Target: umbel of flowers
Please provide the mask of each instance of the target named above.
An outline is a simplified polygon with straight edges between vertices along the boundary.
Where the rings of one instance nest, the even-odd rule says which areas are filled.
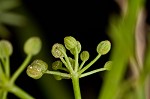
[[[101,71],[110,70],[111,68],[112,62],[110,61],[106,62],[106,63],[103,68],[98,68],[98,69],[87,72],[84,72],[93,65],[101,56],[106,54],[110,51],[111,47],[111,43],[107,40],[103,41],[99,43],[96,49],[97,53],[97,56],[90,62],[86,65],[85,64],[88,60],[90,57],[90,55],[88,51],[81,51],[81,46],[80,42],[75,39],[75,38],[71,36],[68,36],[64,38],[64,45],[59,43],[55,43],[52,47],[51,54],[56,58],[58,58],[59,59],[51,64],[53,70],[48,70],[48,66],[47,63],[41,60],[36,60],[31,63],[31,65],[29,65],[26,72],[27,72],[28,76],[29,76],[35,79],[39,79],[44,74],[52,74],[57,80],[66,79],[71,79],[72,81],[75,98],[76,99],[81,99],[80,88],[79,83],[79,79],[90,75]],[[67,50],[69,50],[71,54],[73,54],[74,57],[69,57],[67,54]],[[79,60],[80,58],[82,62],[80,63],[79,64]]]

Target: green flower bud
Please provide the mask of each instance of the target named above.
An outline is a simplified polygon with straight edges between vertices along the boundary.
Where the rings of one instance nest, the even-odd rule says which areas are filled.
[[[102,55],[106,54],[110,51],[111,45],[111,43],[107,40],[100,42],[97,47],[97,52]]]
[[[68,36],[64,38],[64,42],[65,46],[68,50],[75,48],[77,46],[77,42],[75,38],[71,36]]]
[[[43,74],[47,71],[48,67],[47,63],[41,60],[35,60],[31,63],[32,64],[27,67],[27,71],[26,72],[28,76],[32,78],[37,79],[41,78]]]
[[[87,61],[89,58],[89,52],[87,51],[83,51],[80,55],[81,60],[83,61]]]
[[[62,62],[60,61],[56,61],[52,63],[52,69],[57,70],[61,68],[62,68]]]
[[[38,54],[41,49],[42,44],[40,38],[36,37],[32,37],[30,38],[26,41],[26,42],[24,46],[24,50],[26,54],[29,54],[34,55]]]
[[[111,70],[112,65],[112,61],[107,61],[104,66],[105,69],[106,67],[106,70]]]
[[[69,79],[70,79],[70,78],[57,75],[53,75],[56,80]]]
[[[52,48],[51,52],[52,54],[55,58],[59,58],[64,57],[63,53],[59,50],[61,50],[65,52],[66,52],[66,50],[64,46],[61,44],[57,43],[53,45]]]
[[[56,80],[62,80],[63,77],[58,75],[53,75]]]
[[[4,58],[10,56],[12,54],[13,50],[13,48],[10,42],[6,40],[1,40],[0,43],[0,58]]]
[[[77,48],[79,54],[81,50],[81,45],[79,41],[77,41]],[[71,49],[70,50],[71,54],[73,54],[74,56],[75,52],[75,48]]]

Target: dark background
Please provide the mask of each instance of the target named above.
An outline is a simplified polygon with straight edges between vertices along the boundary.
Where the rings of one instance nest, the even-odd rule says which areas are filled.
[[[55,60],[50,53],[51,46],[56,42],[63,43],[63,38],[66,36],[73,36],[80,42],[82,46],[82,50],[88,50],[90,54],[90,60],[91,60],[97,55],[96,51],[96,47],[99,42],[106,39],[110,40],[110,39],[107,32],[109,24],[109,20],[112,14],[116,13],[117,14],[119,13],[119,9],[118,5],[112,0],[59,0],[22,0],[23,5],[26,10],[31,16],[32,18],[40,28],[42,31],[42,35],[44,39],[44,44],[49,51],[48,55],[53,60]],[[81,79],[80,82],[82,98],[85,99],[96,99],[98,95],[102,81],[105,72],[101,73],[98,73]],[[22,88],[28,92],[32,95],[37,99],[46,99],[36,81],[36,80],[30,78],[26,76],[24,72],[19,78],[16,83]],[[18,50],[18,45],[14,42],[18,41],[17,37],[17,33],[14,32],[12,36],[12,42],[15,49],[14,54],[11,58],[12,59],[11,63],[14,65],[19,65],[23,61],[24,57],[18,53],[22,53],[22,51]],[[104,56],[92,66],[89,70],[92,70],[98,68],[103,67],[104,64],[109,58],[110,53]],[[63,80],[68,86],[73,96],[73,92],[72,87],[71,80]],[[150,23],[149,12],[150,11],[148,5],[149,7],[150,1],[148,0],[147,0],[146,7],[148,14],[147,23]],[[13,99],[14,96],[10,93],[8,99]],[[14,67],[11,71],[15,71],[18,68]],[[14,61],[18,61],[17,63],[15,62],[14,64]],[[12,31],[13,33],[13,28]],[[19,59],[17,58],[20,57]],[[74,99],[73,97],[71,98]]]

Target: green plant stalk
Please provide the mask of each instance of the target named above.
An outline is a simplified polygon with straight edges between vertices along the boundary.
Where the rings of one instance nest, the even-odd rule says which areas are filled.
[[[62,50],[60,50],[64,56],[66,61],[67,65],[66,65],[68,69],[71,73],[74,72],[70,62],[66,53]]]
[[[118,85],[120,85],[121,80],[122,80],[127,67],[128,59],[132,56],[134,52],[133,53],[134,48],[133,47],[134,41],[133,39],[135,27],[137,19],[138,12],[141,7],[142,3],[143,0],[128,0],[128,10],[126,16],[123,16],[123,17],[117,26],[113,25],[112,31],[110,32],[114,33],[111,35],[115,45],[111,56],[113,63],[113,65],[111,70],[106,76],[106,80],[105,78],[104,84],[102,88],[101,94],[99,95],[99,99],[115,99],[115,96],[117,91]],[[126,52],[126,54],[122,53],[125,52]],[[107,90],[110,89],[112,90]],[[114,22],[113,24],[115,24]]]
[[[79,67],[79,70],[81,70],[84,65],[86,61],[82,61],[82,62]]]
[[[112,68],[108,74],[106,76],[104,86],[102,87],[102,91],[99,97],[99,99],[116,99],[113,97],[115,97],[117,89],[118,89],[118,85],[120,85],[119,81],[120,82],[121,81],[123,74],[124,76],[125,70],[125,65],[128,60],[127,56],[121,57],[119,56],[122,54],[122,50],[121,52],[119,48],[117,51],[116,49],[117,53],[113,54],[113,57],[115,54],[115,58],[116,56],[117,58],[113,60],[113,63]],[[110,91],[107,89],[111,89]],[[119,57],[119,62],[118,60]]]
[[[108,70],[105,68],[98,68],[100,69],[93,70],[89,72],[81,74],[80,78],[82,78],[90,75],[98,72]]]
[[[68,72],[68,69],[67,69],[63,67],[58,70],[62,70]]]
[[[1,59],[4,69],[5,74],[7,78],[8,79],[9,79],[10,73],[9,58],[10,57],[5,57],[5,59],[3,58]]]
[[[68,65],[65,60],[61,57],[60,59],[66,67],[69,71]]]
[[[4,66],[5,66],[5,63],[4,58],[1,58],[1,61]]]
[[[72,81],[73,87],[75,98],[76,99],[81,99],[81,96],[79,82],[79,78],[77,73],[76,72],[73,76],[72,74]]]
[[[44,73],[49,74],[56,75],[69,78],[71,77],[70,74],[63,73],[56,71],[50,71],[48,70]]]
[[[78,51],[76,46],[75,49],[75,72],[77,72],[79,67],[78,62]]]
[[[7,80],[5,76],[4,71],[3,71],[1,63],[0,64],[0,75],[1,81],[2,81],[6,82]]]
[[[9,90],[9,92],[13,93],[15,95],[21,99],[35,99],[23,90],[17,86],[13,85],[15,86],[12,86]]]
[[[0,77],[3,78],[1,77],[4,73],[2,67],[1,61],[0,63]]]
[[[6,70],[5,62],[3,58],[1,58],[1,62],[3,63],[0,63],[1,67],[0,68],[1,70],[0,69],[0,74],[5,75],[5,68]],[[1,68],[3,67],[4,65],[4,68]]]
[[[78,72],[80,73],[78,74],[81,74],[85,71],[98,60],[101,56],[101,54],[98,54],[91,62]]]
[[[11,79],[10,78],[10,83],[13,84],[18,77],[23,71],[24,70],[31,59],[32,55],[27,55],[27,56],[23,63],[22,64],[16,71],[13,75]]]
[[[6,62],[4,67],[5,67],[6,76],[7,76],[9,80],[10,74],[10,62],[9,57],[6,57]]]
[[[7,99],[7,96],[8,92],[6,91],[4,91],[2,97],[2,99]]]

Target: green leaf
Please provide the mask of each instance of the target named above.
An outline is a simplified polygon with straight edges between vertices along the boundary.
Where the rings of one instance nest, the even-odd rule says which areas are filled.
[[[25,24],[25,18],[21,15],[15,13],[9,12],[5,13],[1,13],[0,18],[0,22],[5,24],[17,26],[20,26]]]
[[[0,1],[0,11],[4,11],[11,10],[19,6],[20,4],[19,0],[2,0],[4,1]]]

